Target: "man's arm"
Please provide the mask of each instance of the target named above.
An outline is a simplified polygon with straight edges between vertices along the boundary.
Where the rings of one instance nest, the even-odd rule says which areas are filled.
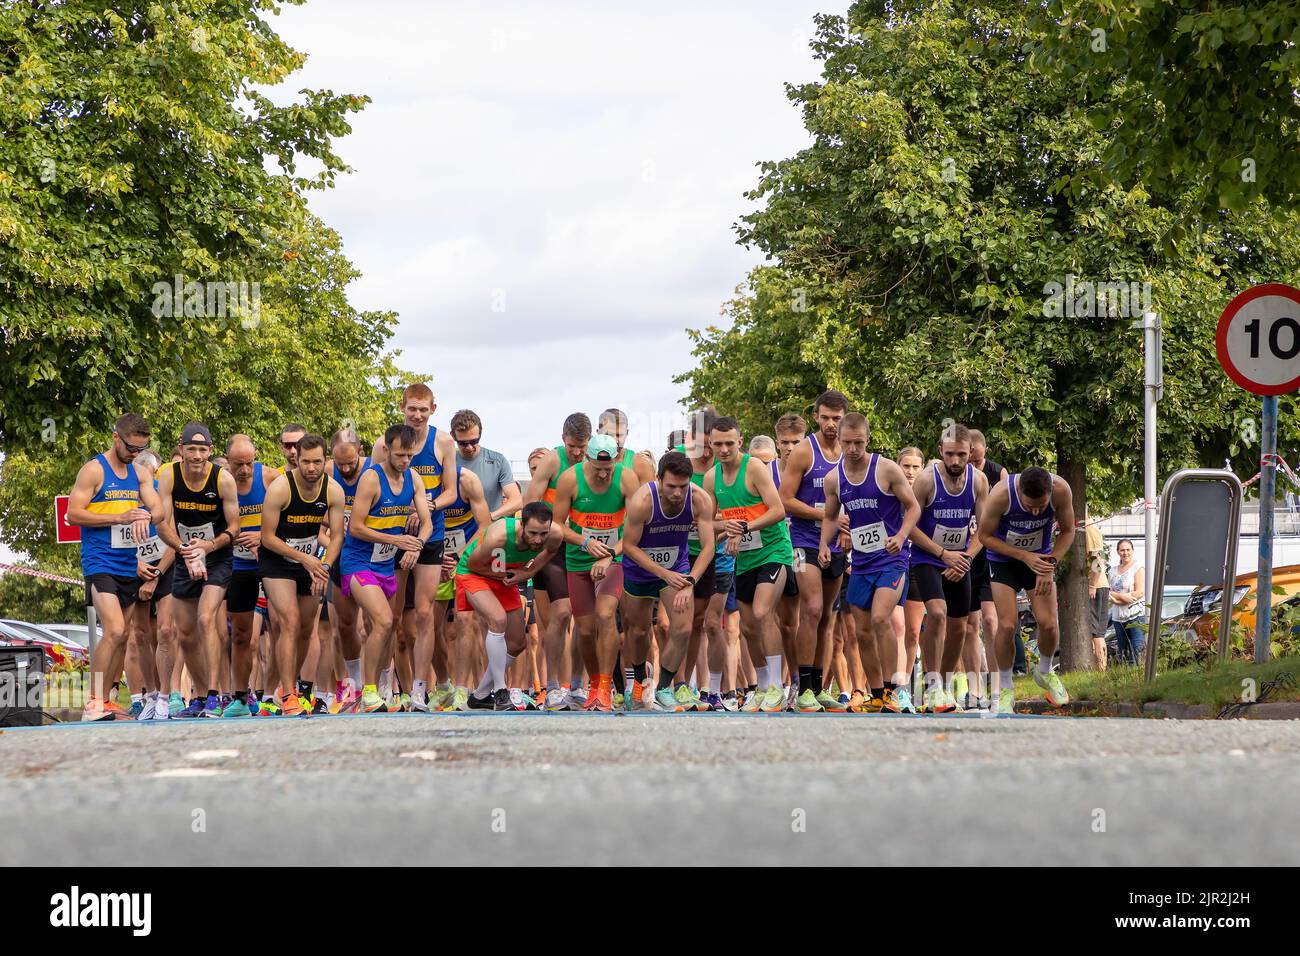
[[[461,481],[461,493],[463,498],[469,506],[472,517],[477,527],[488,527],[495,518],[488,508],[482,484],[474,472],[467,470],[463,470],[460,477]]]
[[[568,520],[573,498],[576,491],[576,477],[572,469],[568,469],[560,478],[557,484],[553,511],[553,523],[561,529],[564,541],[578,547],[584,547],[583,536],[569,527]]]
[[[147,525],[152,516],[150,509],[137,507],[125,512],[109,514],[88,511],[90,500],[102,486],[104,479],[103,472],[97,460],[92,460],[81,467],[71,490],[67,518],[69,524],[81,526],[104,527],[121,524],[133,524],[142,520]],[[143,497],[144,484],[140,489]]]
[[[366,518],[379,496],[380,486],[377,471],[366,470],[359,480],[353,503],[353,515],[357,520],[356,524],[349,523],[347,534],[358,540],[371,543],[391,543],[389,540],[392,536],[371,528],[366,523]],[[416,497],[420,497],[421,493],[418,488]]]
[[[634,454],[632,471],[640,487],[655,479],[655,465],[653,459],[645,452],[639,452]]]
[[[700,551],[692,568],[692,576],[698,580],[708,568],[715,555],[715,545],[716,535],[714,518],[715,504],[711,496],[700,487],[692,484],[691,488],[692,500],[692,511],[696,523],[700,546]]]
[[[344,532],[344,502],[345,494],[342,486],[331,478],[325,477],[327,484],[327,492],[328,510],[324,526],[327,531],[327,546],[322,561],[331,566],[337,563],[342,547]]]
[[[540,459],[535,476],[530,480],[529,488],[525,496],[525,502],[542,501],[551,480],[558,474],[559,462],[558,456],[554,450],[550,450]]]
[[[757,459],[750,457],[747,463],[745,482],[750,489],[761,497],[767,509],[763,515],[748,524],[749,531],[753,532],[776,524],[784,520],[786,513],[781,496],[777,489],[768,465]]]
[[[145,507],[150,513],[150,522],[156,525],[161,519],[163,515],[159,498],[155,490],[152,479],[142,467],[133,465],[135,469],[140,488],[140,497]]]
[[[1051,498],[1052,504],[1060,530],[1053,543],[1052,556],[1059,562],[1067,555],[1073,543],[1076,533],[1071,491],[1067,482],[1054,475]]]
[[[626,507],[622,540],[623,554],[647,572],[663,578],[662,569],[642,550],[639,544],[645,523],[650,519],[652,510],[649,489],[643,485],[631,498]]]
[[[898,534],[887,540],[887,550],[894,554],[899,553],[915,526],[920,514],[920,506],[902,469],[894,462],[883,457],[878,460],[877,475],[883,467],[887,482],[887,486],[903,506],[904,510],[903,520]],[[896,542],[896,547],[890,548],[888,542]]]
[[[822,511],[798,499],[797,494],[804,476],[812,464],[812,450],[809,442],[803,441],[791,451],[781,471],[782,477],[779,495],[788,516],[811,521],[820,521],[823,515]]]
[[[226,525],[222,532],[216,534],[211,547],[206,550],[210,552],[233,544],[239,532],[240,520],[237,484],[233,476],[229,471],[222,469],[218,478],[218,492],[220,496]]]
[[[274,479],[268,488],[263,503],[261,514],[261,549],[275,554],[287,560],[297,561],[301,555],[276,534],[280,513],[290,500],[289,479],[283,475]]]
[[[989,488],[986,476],[979,469],[973,472],[975,481],[974,494],[975,501],[974,506],[974,512],[977,522],[989,495]],[[983,545],[977,533],[970,536],[966,551],[968,558],[973,559],[983,550]]]
[[[935,490],[933,469],[925,468],[918,474],[912,487],[913,494],[919,503],[923,501],[928,502],[932,501]],[[910,539],[918,549],[934,557],[944,558],[945,549],[917,527],[910,532]]]
[[[824,517],[821,523],[821,531],[819,545],[819,563],[821,554],[825,552],[829,559],[829,551],[832,541],[839,533],[839,516],[841,508],[838,481],[838,470],[831,470],[826,474],[823,484],[823,493],[825,498]]]
[[[517,514],[523,507],[523,496],[518,484],[514,479],[513,471],[507,459],[502,455],[497,455],[496,460],[496,481],[501,492],[502,499],[500,505],[491,515],[492,520],[502,517]]]
[[[521,584],[532,578],[553,558],[557,555],[564,544],[563,537],[553,525],[543,550],[526,565],[506,575],[505,579],[507,583]]]
[[[998,553],[1012,559],[1024,561],[1029,555],[1028,551],[1014,547],[996,536],[995,532],[1009,506],[1008,482],[1004,480],[990,491],[977,518],[977,531],[980,542],[986,550]]]
[[[437,434],[435,452],[440,462],[442,470],[442,490],[432,502],[432,511],[441,511],[455,502],[459,494],[456,464],[456,445],[447,432],[440,430]]]
[[[174,551],[178,551],[182,546],[176,525],[172,497],[174,469],[165,467],[159,471],[157,494],[161,513],[161,520],[156,525],[160,538]]]

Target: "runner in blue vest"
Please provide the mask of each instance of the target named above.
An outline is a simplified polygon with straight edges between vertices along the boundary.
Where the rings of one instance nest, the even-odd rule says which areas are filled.
[[[979,516],[979,541],[987,550],[998,620],[996,651],[1000,680],[998,713],[1008,715],[1014,712],[1012,673],[1015,652],[1014,635],[1018,622],[1016,595],[1021,590],[1027,591],[1038,628],[1039,663],[1033,674],[1035,682],[1047,692],[1046,697],[1055,707],[1068,703],[1069,697],[1058,676],[1050,669],[1059,640],[1055,578],[1056,563],[1068,553],[1076,533],[1071,490],[1063,479],[1035,466],[1013,474],[993,488]],[[1053,521],[1060,527],[1053,537]]]
[[[924,709],[941,714],[958,709],[950,684],[963,652],[966,630],[966,618],[971,612],[971,563],[981,549],[977,536],[970,533],[972,519],[987,498],[988,486],[985,476],[968,462],[970,445],[968,428],[958,422],[945,430],[938,445],[943,467],[937,462],[917,475],[912,490],[922,508],[920,518],[910,537],[913,547],[909,593],[924,602],[925,616],[921,637],[922,656],[927,684],[923,701]]]

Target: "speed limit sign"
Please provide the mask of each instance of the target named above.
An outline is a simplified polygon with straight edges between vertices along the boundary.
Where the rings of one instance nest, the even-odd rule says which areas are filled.
[[[1216,334],[1217,357],[1230,378],[1241,387],[1255,394],[1267,396],[1287,393],[1300,389],[1300,290],[1284,284],[1268,283],[1251,287],[1235,297],[1220,316]]]

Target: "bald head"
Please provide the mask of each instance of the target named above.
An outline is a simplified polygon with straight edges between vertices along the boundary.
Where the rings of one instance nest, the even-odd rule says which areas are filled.
[[[253,440],[245,434],[235,434],[229,438],[226,448],[226,457],[232,474],[241,490],[247,491],[253,479],[256,450]]]

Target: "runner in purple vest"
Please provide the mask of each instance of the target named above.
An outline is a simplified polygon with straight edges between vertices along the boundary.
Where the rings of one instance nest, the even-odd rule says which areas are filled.
[[[824,479],[841,461],[839,430],[848,409],[847,397],[831,388],[820,395],[814,404],[817,430],[791,451],[783,466],[782,501],[791,519],[792,544],[796,552],[802,552],[803,561],[797,561],[800,601],[797,647],[799,674],[798,709],[805,712],[846,710],[845,705],[825,691],[823,685],[823,664],[827,658],[835,607],[846,567],[846,558],[835,535],[830,542],[831,561],[824,567],[817,562],[825,503]]]
[[[1039,663],[1033,674],[1036,683],[1045,689],[1049,702],[1058,707],[1070,699],[1058,676],[1051,670],[1053,657],[1059,641],[1055,576],[1057,561],[1068,553],[1076,533],[1071,490],[1063,479],[1037,467],[1031,467],[996,484],[979,514],[978,529],[979,542],[987,549],[998,620],[996,654],[1000,677],[998,714],[1010,715],[1015,711],[1012,672],[1014,660],[1014,631],[1018,624],[1016,596],[1021,589],[1027,591],[1038,628]],[[1060,528],[1053,541],[1053,519]]]
[[[970,444],[968,428],[956,423],[944,431],[939,444],[942,467],[937,462],[918,474],[912,489],[921,505],[921,516],[910,537],[913,545],[910,588],[926,607],[921,642],[922,655],[927,684],[923,709],[938,713],[954,711],[958,705],[951,691],[952,676],[962,655],[971,600],[970,563],[982,547],[971,532],[971,519],[989,494],[986,476],[968,463]]]
[[[665,603],[669,620],[668,639],[661,651],[657,687],[650,709],[678,712],[684,709],[674,695],[673,680],[683,663],[694,622],[694,587],[714,558],[714,504],[708,493],[692,482],[694,468],[686,454],[671,450],[660,459],[656,479],[640,487],[629,499],[625,511],[623,543],[624,569],[623,621],[628,635],[623,649],[624,660],[634,669],[634,682],[627,690],[628,710],[648,709],[639,690],[646,678],[646,665],[655,606],[665,585],[673,590],[671,601]],[[701,547],[692,567],[688,544],[692,525],[697,528]]]
[[[835,469],[828,473],[824,484],[826,503],[818,559],[823,568],[831,562],[830,542],[838,533],[838,518],[842,507],[848,513],[852,546],[851,570],[846,597],[852,611],[864,666],[873,657],[882,664],[884,687],[872,689],[873,697],[880,696],[885,709],[895,712],[913,711],[907,686],[908,674],[899,670],[899,640],[893,624],[893,611],[907,591],[907,561],[903,548],[921,512],[902,469],[894,462],[876,453],[868,454],[869,427],[864,415],[849,412],[840,424],[840,439],[844,454]]]

